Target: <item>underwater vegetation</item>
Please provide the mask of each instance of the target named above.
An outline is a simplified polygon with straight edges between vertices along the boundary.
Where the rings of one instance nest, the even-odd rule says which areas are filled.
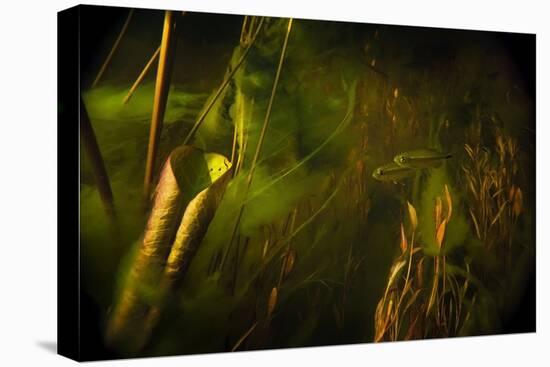
[[[246,16],[134,10],[117,9],[112,18],[117,21],[107,38],[97,38],[96,58],[84,72],[84,79],[94,81],[83,90],[83,105],[91,126],[84,138],[94,137],[98,148],[81,153],[81,243],[84,288],[98,316],[94,327],[103,353],[113,356],[150,356],[481,335],[509,332],[534,274],[534,111],[533,92],[504,36],[493,33]],[[98,161],[107,172],[97,176]],[[104,7],[93,12],[115,12]],[[111,196],[104,200],[107,185]]]

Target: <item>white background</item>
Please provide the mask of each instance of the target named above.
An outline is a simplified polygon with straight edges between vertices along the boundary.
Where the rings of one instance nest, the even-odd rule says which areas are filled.
[[[0,14],[0,259],[0,366],[30,366],[71,365],[75,363],[54,353],[56,336],[56,77],[56,12],[77,3],[59,0],[41,1],[3,0]],[[340,0],[331,2],[238,0],[156,1],[109,1],[101,3],[112,5],[179,9],[340,20],[537,33],[537,334],[470,338],[286,350],[273,352],[258,352],[102,362],[100,366],[267,366],[332,365],[393,366],[397,365],[494,366],[550,365],[550,317],[548,313],[549,267],[544,266],[549,260],[549,236],[547,211],[550,203],[548,192],[549,147],[548,102],[549,28],[547,24],[549,11],[544,8],[545,1],[483,1],[458,0],[454,1],[394,0],[362,1]]]

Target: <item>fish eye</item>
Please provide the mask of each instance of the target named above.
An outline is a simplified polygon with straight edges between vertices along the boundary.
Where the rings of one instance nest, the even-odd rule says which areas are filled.
[[[403,156],[402,155],[399,159],[400,164],[401,163],[405,163],[406,162],[406,158]]]
[[[384,174],[382,169],[378,169],[378,175],[382,176]]]

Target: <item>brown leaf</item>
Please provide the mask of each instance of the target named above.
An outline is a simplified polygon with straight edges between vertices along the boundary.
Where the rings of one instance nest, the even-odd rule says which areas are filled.
[[[402,253],[406,252],[408,246],[407,241],[406,235],[405,235],[403,223],[401,223],[401,241],[400,245]]]
[[[479,199],[478,191],[477,191],[472,177],[470,176],[468,176],[468,182],[470,190],[476,201],[477,200]]]
[[[412,295],[403,309],[403,314],[413,305],[421,291],[421,289],[417,289],[416,291],[412,291]]]
[[[388,290],[390,289],[398,275],[403,268],[404,266],[407,262],[404,260],[402,261],[400,261],[393,266],[391,270],[391,273],[388,282],[387,286]]]
[[[410,324],[407,332],[404,338],[404,340],[411,340],[417,333],[418,328],[417,327],[417,323],[420,318],[420,313],[417,314],[417,315]]]
[[[269,243],[269,237],[265,240],[262,252],[262,259],[265,258],[267,251]]]
[[[444,219],[439,226],[436,233],[436,241],[438,245],[439,249],[441,249],[445,233],[447,221],[448,220]]]
[[[268,302],[267,313],[267,318],[270,319],[275,308],[277,301],[278,295],[278,291],[276,287],[273,287],[270,294]]]
[[[438,228],[441,222],[442,206],[442,201],[440,197],[439,196],[436,198],[435,211],[434,209],[435,213],[434,215],[435,217],[435,227]]]
[[[478,238],[482,239],[481,238],[481,235],[479,225],[475,215],[474,214],[471,208],[469,211],[475,227]]]
[[[450,193],[447,185],[445,185],[445,195],[447,203],[447,222],[449,222],[452,212],[452,202]]]
[[[521,214],[523,207],[523,197],[522,190],[518,187],[515,194],[514,198],[513,207],[513,212],[516,217],[517,217]]]
[[[429,300],[428,302],[428,306],[426,311],[426,315],[430,315],[429,314],[435,302],[438,287],[439,279],[439,272],[437,271],[437,272],[434,276],[434,278]],[[440,270],[437,266],[436,270]]]
[[[402,260],[392,265],[391,269],[390,270],[390,274],[383,298],[384,301],[386,299],[390,289],[393,284],[395,280],[402,270],[407,262],[406,260]]]
[[[286,254],[285,259],[285,264],[283,274],[285,278],[288,276],[293,269],[295,264],[296,256],[296,250],[294,249],[289,249]]]
[[[423,279],[424,267],[423,269],[424,261],[425,257],[422,257],[419,261],[417,265],[417,273],[416,278],[418,286],[421,287],[423,283]]]
[[[491,227],[497,222],[501,215],[507,203],[506,200],[501,206],[498,212],[490,224],[489,228],[490,227]]]
[[[416,211],[414,207],[411,203],[407,201],[408,210],[412,228],[413,228],[413,231],[416,230],[418,224],[417,215]]]
[[[516,186],[514,185],[510,188],[508,198],[508,201],[513,202],[515,195]]]
[[[467,144],[465,144],[465,149],[469,156],[473,161],[474,158],[474,153],[471,147]]]
[[[383,338],[390,325],[391,317],[393,309],[393,300],[390,299],[386,309],[386,313],[384,315],[384,308],[385,304],[382,299],[378,304],[377,311],[378,316],[377,318],[375,328],[376,328],[374,342],[380,342]]]

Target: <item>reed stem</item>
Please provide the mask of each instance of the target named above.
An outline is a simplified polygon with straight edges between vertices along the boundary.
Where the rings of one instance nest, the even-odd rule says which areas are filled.
[[[257,161],[259,157],[268,126],[269,126],[271,112],[274,99],[275,95],[278,85],[282,68],[283,63],[285,56],[292,25],[293,19],[289,18],[288,25],[286,35],[284,41],[274,82],[271,92],[264,121],[260,135],[259,139],[253,159],[247,180],[247,191],[251,184]]]
[[[175,41],[174,32],[176,24],[174,15],[172,11],[166,11],[165,14],[162,39],[160,49],[159,60],[156,81],[151,124],[144,182],[144,197],[147,202],[151,188],[152,181],[156,157],[158,149],[158,143],[160,138],[167,101],[168,97],[173,60],[175,55]]]
[[[113,224],[116,219],[113,196],[108,175],[99,147],[94,130],[89,119],[89,115],[81,98],[80,103],[80,137],[85,151],[91,165],[92,173],[94,177],[100,197],[107,215]]]
[[[92,84],[92,89],[96,86],[103,75],[107,67],[110,63],[112,58],[118,47],[123,37],[127,30],[129,24],[134,12],[134,9],[130,9],[127,17],[124,24],[108,55],[101,67],[97,75]]]
[[[160,47],[161,49],[160,45],[156,50],[155,52],[147,63],[144,68],[135,81],[127,94],[124,98],[123,100],[123,104],[127,104],[130,99],[139,85],[143,80],[146,75],[156,60],[160,53]]]

